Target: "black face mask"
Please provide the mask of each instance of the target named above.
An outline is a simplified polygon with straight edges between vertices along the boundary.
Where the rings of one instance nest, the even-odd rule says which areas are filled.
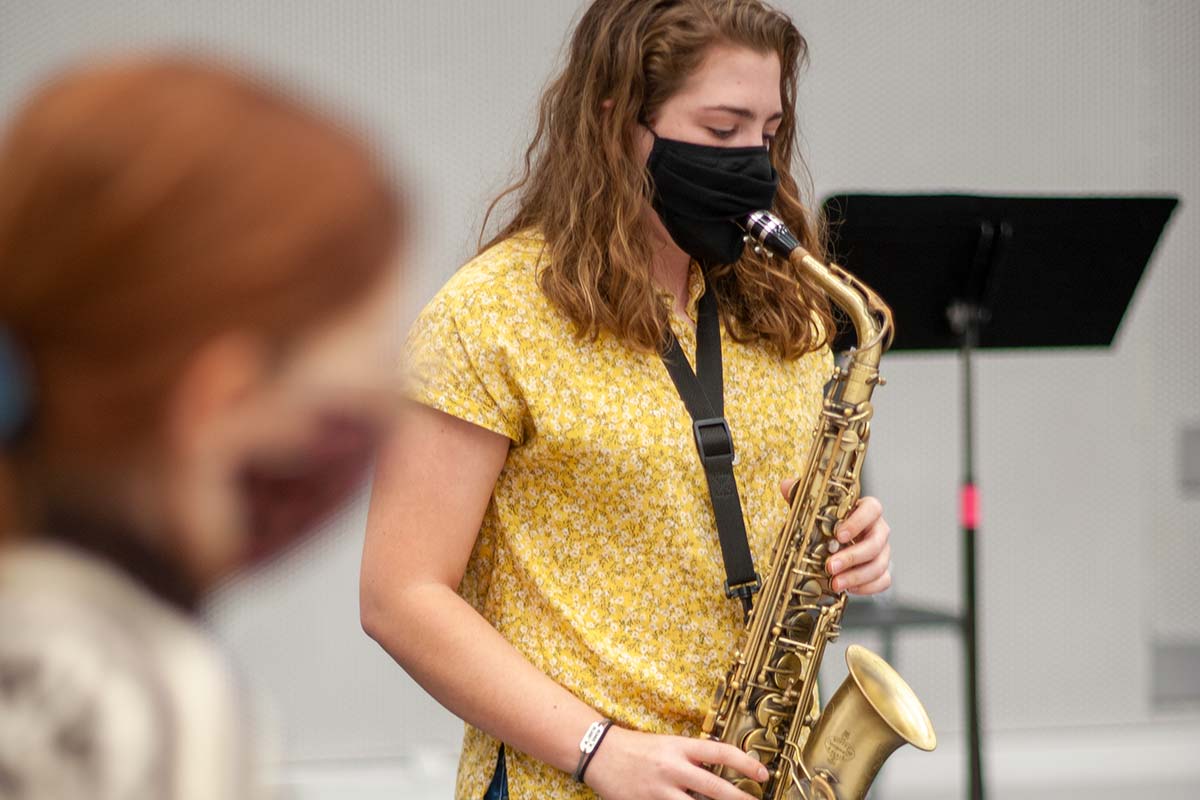
[[[646,165],[654,184],[653,205],[675,243],[705,267],[732,263],[740,257],[744,246],[742,229],[734,222],[754,211],[771,208],[779,178],[771,163],[768,147],[746,147],[732,148],[709,146],[662,138],[655,135],[655,140]]]

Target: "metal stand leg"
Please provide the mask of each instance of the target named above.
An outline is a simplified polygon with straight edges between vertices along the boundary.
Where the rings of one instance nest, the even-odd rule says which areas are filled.
[[[963,474],[960,502],[960,512],[963,530],[963,559],[964,589],[963,634],[966,661],[965,690],[968,742],[968,771],[971,800],[984,800],[982,758],[977,623],[977,559],[975,535],[978,522],[978,494],[974,479],[974,448],[972,354],[978,343],[979,327],[985,320],[984,312],[977,306],[966,303],[955,303],[949,311],[950,324],[961,337],[961,353],[963,397]]]

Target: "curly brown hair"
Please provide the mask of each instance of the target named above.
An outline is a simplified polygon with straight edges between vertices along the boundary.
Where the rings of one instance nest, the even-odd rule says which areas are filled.
[[[643,213],[652,196],[651,180],[635,146],[634,130],[639,121],[652,122],[658,110],[700,65],[712,45],[725,43],[779,56],[783,116],[771,146],[771,158],[780,177],[774,211],[789,225],[809,252],[821,258],[823,237],[819,221],[807,211],[792,169],[805,180],[805,194],[812,194],[808,171],[796,149],[795,95],[799,72],[807,61],[807,42],[786,15],[756,0],[596,0],[585,12],[571,38],[566,66],[542,94],[535,135],[525,154],[523,174],[490,204],[483,226],[502,202],[516,206],[510,220],[480,250],[523,231],[538,230],[545,238],[550,256],[538,276],[542,290],[575,324],[578,335],[594,337],[604,329],[639,350],[657,350],[663,346],[670,311],[659,301],[651,275],[651,239]],[[711,270],[707,277],[718,296],[724,321],[734,340],[766,342],[787,359],[824,347],[834,329],[826,296],[786,261],[767,259],[747,251],[738,262]]]

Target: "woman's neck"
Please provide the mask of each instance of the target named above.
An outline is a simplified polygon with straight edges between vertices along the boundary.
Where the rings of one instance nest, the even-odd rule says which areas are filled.
[[[664,230],[656,230],[655,243],[652,265],[652,277],[656,285],[671,294],[674,299],[674,309],[682,317],[687,318],[688,291],[691,257],[679,248]],[[656,227],[661,228],[661,223]]]

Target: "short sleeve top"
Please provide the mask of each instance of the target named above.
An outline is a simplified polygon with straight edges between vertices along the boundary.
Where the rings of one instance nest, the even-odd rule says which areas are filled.
[[[621,725],[646,732],[696,736],[714,691],[731,662],[741,631],[741,606],[723,595],[724,568],[706,481],[693,438],[690,418],[658,354],[635,350],[604,331],[595,339],[577,337],[573,324],[541,291],[537,277],[550,255],[541,237],[522,234],[488,249],[457,272],[420,314],[409,335],[410,395],[418,402],[510,438],[511,442],[459,591],[527,659],[594,709]],[[787,511],[778,482],[799,472],[833,364],[828,348],[786,361],[767,345],[737,343],[722,330],[726,415],[738,453],[735,471],[751,548],[760,569]],[[595,796],[564,773],[510,748],[506,752],[509,792],[513,798],[589,798]],[[482,799],[496,763],[499,742],[468,725],[461,757],[456,797]],[[671,325],[686,356],[695,359],[694,327],[673,313]],[[705,282],[695,267],[689,280],[689,311],[693,319]]]

